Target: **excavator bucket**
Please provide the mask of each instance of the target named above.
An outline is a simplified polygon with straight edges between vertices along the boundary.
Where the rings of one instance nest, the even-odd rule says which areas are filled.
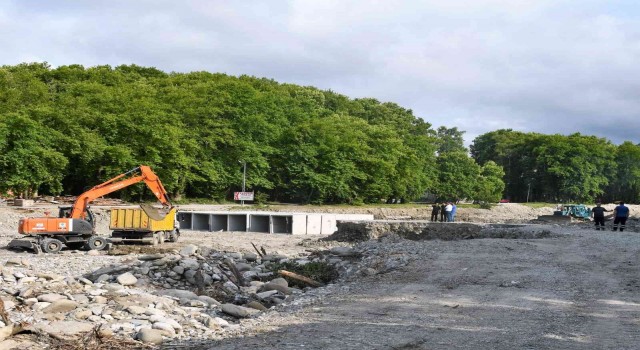
[[[140,205],[141,209],[146,213],[148,217],[154,220],[159,221],[164,219],[169,212],[170,212],[171,208],[164,208],[160,209],[153,206],[145,203]]]
[[[36,240],[32,238],[24,237],[26,238],[20,238],[14,239],[8,243],[7,248],[17,250],[28,250],[32,251],[37,254],[39,254],[42,252],[40,246]]]

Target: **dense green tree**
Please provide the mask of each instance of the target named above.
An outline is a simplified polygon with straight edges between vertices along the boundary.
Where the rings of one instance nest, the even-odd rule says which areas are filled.
[[[617,147],[615,154],[615,159],[617,172],[615,177],[608,187],[609,192],[602,196],[609,201],[614,201],[637,202],[640,197],[640,146],[627,141]]]
[[[463,141],[464,131],[446,127],[433,130],[430,124],[399,105],[370,98],[351,99],[335,92],[248,76],[237,77],[206,72],[166,73],[155,68],[133,65],[84,67],[76,64],[52,68],[45,62],[0,67],[0,190],[12,190],[26,194],[45,193],[78,194],[87,188],[141,164],[150,165],[160,176],[172,196],[204,197],[222,200],[230,198],[242,186],[242,164],[247,163],[247,189],[261,192],[275,200],[321,203],[358,203],[417,199],[427,191],[444,197],[496,201],[504,185],[504,195],[514,200],[592,200],[596,198],[615,198],[638,202],[637,146],[629,143],[616,147],[606,140],[582,135],[546,135],[499,130],[479,136],[472,144],[469,157]],[[143,186],[133,186],[113,195],[137,199],[149,195]]]
[[[616,147],[605,139],[577,134],[566,136],[515,132],[511,130],[499,130],[482,135],[475,139],[471,147],[471,155],[481,164],[492,160],[505,169],[506,195],[517,201],[522,201],[526,199],[564,202],[577,201],[591,202],[603,196],[608,184],[616,175],[616,165],[614,159]]]
[[[450,200],[473,199],[477,193],[477,181],[481,173],[481,168],[464,152],[448,152],[440,155],[437,160],[438,172],[438,183],[434,192],[440,198],[444,200]]]
[[[440,154],[452,152],[468,152],[464,144],[464,140],[463,136],[465,132],[460,130],[456,127],[449,128],[442,126],[437,129],[437,134],[439,142],[438,153]]]
[[[473,198],[479,201],[489,203],[496,203],[501,199],[505,186],[503,179],[505,174],[503,168],[499,166],[493,161],[487,161],[481,168],[480,174],[478,177],[476,184],[475,194]]]
[[[56,149],[56,141],[61,137],[56,132],[47,127],[40,124],[24,115],[11,113],[6,115],[0,115],[0,173],[2,177],[0,184],[0,191],[5,192],[11,190],[17,195],[28,197],[37,194],[40,188],[44,188],[47,192],[56,194],[62,191],[61,182],[68,162],[64,155]]]

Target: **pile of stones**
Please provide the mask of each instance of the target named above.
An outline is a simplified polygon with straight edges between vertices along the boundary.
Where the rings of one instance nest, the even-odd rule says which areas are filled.
[[[66,276],[38,272],[26,257],[10,259],[2,269],[2,298],[12,322],[21,322],[37,333],[50,335],[56,338],[70,338],[98,328],[101,336],[134,338],[146,343],[159,344],[170,339],[216,339],[242,331],[243,319],[259,318],[265,312],[281,310],[294,300],[304,298],[313,287],[295,288],[270,269],[270,264],[288,262],[304,265],[313,262],[324,262],[332,265],[345,276],[354,275],[364,268],[359,265],[361,253],[350,247],[335,247],[330,250],[313,252],[294,257],[275,254],[262,254],[213,251],[207,248],[188,245],[175,253],[129,256],[117,264],[106,266],[92,272],[77,276]]]

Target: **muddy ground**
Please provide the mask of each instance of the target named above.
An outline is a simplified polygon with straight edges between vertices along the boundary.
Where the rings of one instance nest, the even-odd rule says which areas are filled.
[[[455,241],[410,241],[399,239],[375,243],[377,248],[391,254],[411,256],[409,264],[400,268],[351,279],[326,287],[329,292],[312,302],[299,304],[293,302],[256,319],[246,321],[246,331],[221,340],[193,341],[164,347],[187,349],[532,349],[637,349],[640,342],[640,235],[636,232],[639,209],[633,206],[629,232],[594,231],[589,223],[566,225],[546,225],[556,237],[541,239],[482,239]],[[344,243],[322,242],[319,236],[294,236],[247,233],[215,233],[185,232],[179,245],[194,243],[228,251],[252,251],[252,242],[272,252],[291,255]],[[466,221],[489,222],[527,222],[539,215],[549,214],[554,208],[533,209],[515,204],[496,206],[492,210],[460,209],[458,217]],[[31,257],[36,265],[41,263],[44,270],[58,270],[69,274],[105,264],[123,256],[87,256],[70,253],[52,258],[45,256]],[[381,219],[424,219],[431,213],[429,208],[407,209],[357,209],[339,208],[341,212],[369,212]],[[15,236],[15,221],[25,212],[10,208],[0,208],[0,246]],[[59,266],[74,258],[84,266],[71,272]],[[0,263],[17,253],[0,250]],[[285,211],[297,211],[288,206]],[[39,215],[37,209],[29,215]],[[199,211],[208,208],[195,206]]]

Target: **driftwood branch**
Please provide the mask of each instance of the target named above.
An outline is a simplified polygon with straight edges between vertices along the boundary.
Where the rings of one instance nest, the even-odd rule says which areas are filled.
[[[238,282],[235,280],[235,276],[231,273],[227,273],[222,265],[223,264],[218,264],[218,267],[220,271],[227,279],[229,281],[235,285],[239,288]]]
[[[282,276],[288,277],[302,282],[310,286],[315,287],[320,287],[325,285],[305,276],[300,275],[289,271],[283,270],[279,270],[278,273]]]
[[[225,257],[224,262],[226,266],[227,266],[234,276],[237,282],[239,282],[235,284],[240,287],[241,286],[245,286],[244,280],[242,275],[238,269],[237,268],[235,264],[231,259]]]
[[[256,251],[258,255],[259,255],[262,259],[263,255],[257,247],[252,241],[251,243],[253,247]]]

